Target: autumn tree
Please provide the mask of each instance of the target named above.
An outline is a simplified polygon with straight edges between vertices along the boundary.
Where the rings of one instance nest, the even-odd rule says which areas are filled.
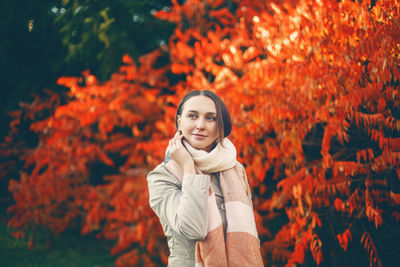
[[[124,253],[117,262],[121,265],[155,264],[166,260],[165,245],[157,220],[147,205],[145,173],[162,160],[167,141],[174,133],[174,117],[179,98],[192,89],[209,89],[221,96],[229,108],[234,126],[232,139],[240,153],[238,158],[245,165],[253,191],[256,220],[265,263],[271,266],[315,265],[336,266],[368,265],[377,266],[394,264],[400,246],[392,241],[399,239],[400,163],[399,38],[400,3],[396,1],[363,2],[341,1],[212,1],[188,0],[183,4],[173,0],[170,9],[157,12],[155,16],[177,24],[176,28],[167,45],[147,55],[137,65],[125,56],[125,66],[106,83],[97,83],[95,78],[87,73],[81,78],[61,78],[59,82],[71,89],[65,103],[53,104],[39,100],[14,114],[13,131],[7,139],[8,147],[2,152],[18,156],[24,167],[19,178],[11,180],[9,188],[16,202],[9,210],[15,214],[9,225],[23,230],[34,225],[61,232],[76,219],[82,219],[82,232],[98,230],[101,237],[118,239],[112,253]],[[22,119],[39,113],[49,108],[49,115],[32,123],[25,121],[40,143],[28,149],[10,145],[20,140]],[[45,198],[41,192],[49,192]]]
[[[83,234],[98,230],[98,237],[118,240],[111,254],[125,254],[116,261],[119,266],[132,266],[140,262],[147,266],[166,261],[165,253],[161,253],[160,249],[166,248],[159,224],[148,205],[147,185],[145,176],[148,166],[154,165],[156,160],[161,158],[164,135],[157,128],[158,121],[162,119],[163,98],[157,98],[163,88],[169,86],[169,81],[165,76],[169,66],[154,67],[155,63],[161,64],[163,52],[158,49],[139,59],[139,68],[128,55],[123,58],[124,64],[118,73],[114,74],[110,80],[100,85],[95,77],[86,71],[81,78],[67,77],[60,78],[58,82],[70,89],[63,103],[57,94],[49,93],[48,99],[40,99],[25,105],[13,114],[15,118],[11,124],[12,130],[6,141],[9,148],[0,152],[12,159],[2,164],[3,169],[7,168],[10,173],[20,172],[20,179],[11,179],[9,184],[15,203],[7,210],[15,215],[7,224],[19,230],[12,234],[17,237],[29,236],[28,248],[33,246],[35,233],[41,227],[58,234],[70,226],[81,226]],[[36,145],[28,144],[28,134],[38,137]],[[148,154],[143,151],[151,147],[154,153]]]
[[[270,263],[301,264],[309,265],[312,259],[317,265],[325,261],[327,265],[352,265],[369,257],[371,265],[381,265],[384,258],[389,265],[394,262],[393,256],[400,246],[390,247],[391,239],[376,239],[380,233],[391,233],[391,229],[397,229],[399,196],[399,144],[398,133],[400,129],[399,112],[398,1],[389,1],[356,3],[349,1],[287,1],[265,2],[243,1],[238,2],[208,1],[208,6],[199,1],[190,1],[183,6],[176,4],[170,13],[159,12],[158,16],[178,23],[178,28],[170,41],[172,71],[187,75],[180,88],[211,89],[217,91],[228,102],[235,121],[234,138],[251,178],[256,194],[255,200],[265,260]],[[347,254],[350,243],[352,252]]]

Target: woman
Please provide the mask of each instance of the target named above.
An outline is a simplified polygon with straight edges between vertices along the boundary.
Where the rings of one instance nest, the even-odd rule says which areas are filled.
[[[168,263],[169,267],[198,266],[263,266],[260,253],[258,236],[255,224],[250,192],[244,168],[236,159],[236,149],[227,137],[230,133],[232,128],[230,116],[226,107],[219,97],[209,90],[191,92],[184,97],[178,107],[176,117],[177,134],[170,141],[166,153],[166,160],[147,175],[150,200],[150,205],[159,218],[168,242],[170,253]]]

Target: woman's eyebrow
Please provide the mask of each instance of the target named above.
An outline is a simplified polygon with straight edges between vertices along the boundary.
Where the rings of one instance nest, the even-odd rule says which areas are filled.
[[[189,110],[188,113],[197,113],[198,115],[199,112],[195,110]],[[205,114],[210,115],[216,115],[216,113],[214,112],[208,112]]]

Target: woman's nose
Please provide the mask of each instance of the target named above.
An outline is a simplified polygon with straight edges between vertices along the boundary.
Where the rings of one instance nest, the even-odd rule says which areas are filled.
[[[196,123],[196,128],[201,129],[203,129],[205,125],[205,122],[203,118],[199,118]]]

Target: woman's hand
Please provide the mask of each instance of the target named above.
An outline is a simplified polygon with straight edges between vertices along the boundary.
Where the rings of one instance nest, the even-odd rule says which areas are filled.
[[[191,156],[184,146],[182,142],[183,135],[178,133],[168,142],[170,142],[169,149],[170,156],[173,160],[179,164],[182,169],[184,174],[196,174],[193,158]]]

